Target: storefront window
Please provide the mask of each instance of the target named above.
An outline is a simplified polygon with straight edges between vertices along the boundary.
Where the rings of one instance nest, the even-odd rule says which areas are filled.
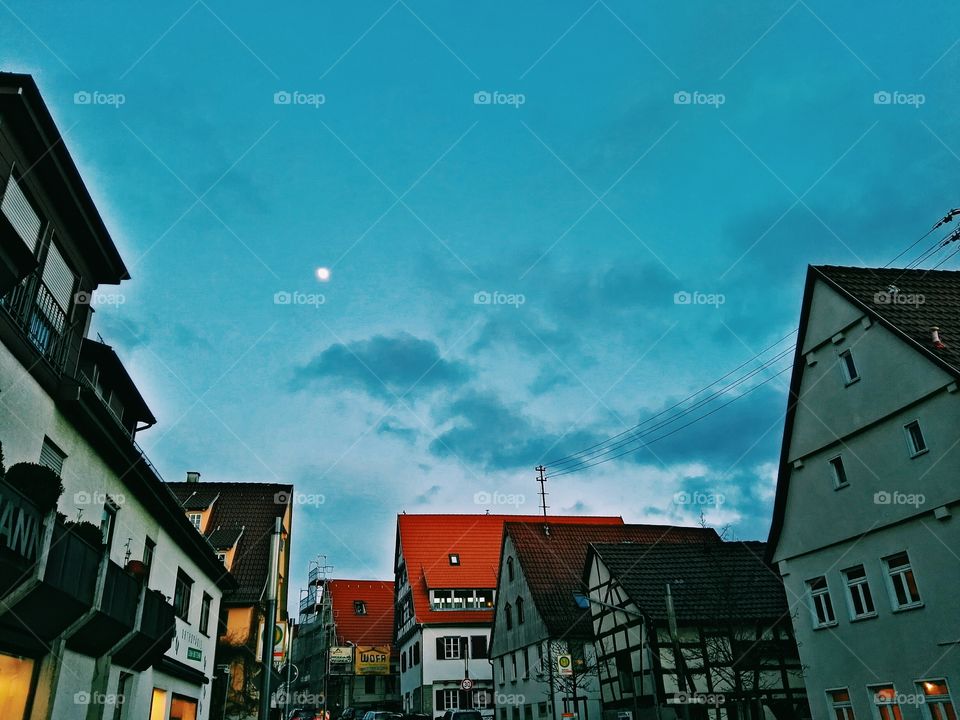
[[[169,720],[196,720],[197,716],[198,704],[197,700],[182,696],[174,695],[172,699]]]
[[[0,717],[5,719],[18,720],[24,717],[30,692],[34,666],[34,660],[0,653]]]
[[[149,719],[152,720],[165,720],[166,705],[167,692],[158,688],[154,688],[152,696],[151,707]]]

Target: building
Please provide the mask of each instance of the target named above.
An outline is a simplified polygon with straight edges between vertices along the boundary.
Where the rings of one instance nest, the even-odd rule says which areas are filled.
[[[74,164],[31,76],[0,72],[0,442],[5,468],[0,484],[0,716],[7,720],[128,720],[207,719],[210,710],[215,620],[223,594],[235,586],[207,542],[196,534],[135,439],[156,421],[113,348],[87,337],[92,311],[90,295],[102,285],[115,285],[128,278],[127,270]]]
[[[543,521],[539,516],[505,515],[403,514],[398,516],[395,554],[395,643],[400,652],[400,687],[403,709],[438,717],[451,708],[476,708],[489,718],[493,715],[494,692],[492,668],[488,656],[488,645],[495,601],[499,559],[504,523]],[[550,517],[550,523],[622,524],[622,519],[605,517]]]
[[[287,609],[293,486],[288,484],[243,482],[201,482],[199,472],[189,472],[185,482],[168,483],[169,488],[179,501],[182,515],[214,548],[221,562],[236,580],[237,589],[223,600],[216,649],[217,676],[214,683],[215,699],[213,717],[219,720],[243,720],[258,716],[261,682],[262,634],[270,559],[271,538],[277,517],[281,520],[281,538],[277,585],[277,608],[275,621],[274,658],[278,666],[284,662],[288,631]]]
[[[575,600],[575,593],[585,593],[582,572],[590,543],[633,542],[639,543],[720,542],[716,532],[710,529],[647,525],[552,524],[540,522],[505,523],[503,535],[490,646],[493,669],[497,720],[560,720],[564,713],[576,713],[579,720],[600,720],[600,694],[590,611],[579,607]],[[561,674],[557,666],[558,658],[569,654],[574,661],[571,676]]]
[[[960,525],[952,517],[960,500],[958,432],[960,420],[960,272],[820,266],[809,268],[803,300],[769,545],[795,611],[794,620],[815,720],[827,718],[954,718],[960,683],[960,615],[956,612],[960,583],[956,550],[960,545]]]
[[[394,587],[392,581],[333,579],[324,579],[312,571],[310,578],[319,592],[304,595],[293,654],[301,675],[293,697],[295,706],[318,707],[324,705],[333,718],[338,718],[350,707],[358,718],[367,710],[399,710],[399,658],[393,646]]]
[[[727,720],[796,720],[809,717],[803,674],[791,626],[789,606],[780,579],[764,559],[765,544],[757,542],[726,542],[722,543],[592,544],[583,575],[589,588],[583,604],[591,608],[604,717],[669,720],[680,718]]]

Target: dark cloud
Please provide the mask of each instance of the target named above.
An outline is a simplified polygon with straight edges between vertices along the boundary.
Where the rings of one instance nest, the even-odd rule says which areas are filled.
[[[363,391],[372,396],[389,400],[415,391],[426,391],[439,388],[455,388],[464,384],[472,374],[462,362],[443,358],[437,345],[431,341],[415,337],[406,332],[392,337],[377,335],[368,339],[331,345],[295,371],[294,388],[299,389],[314,381],[336,381]]]
[[[399,424],[393,419],[388,418],[382,421],[377,427],[376,432],[380,435],[392,435],[408,443],[413,443],[419,435],[419,432],[414,428],[404,426]]]
[[[432,485],[424,492],[418,495],[414,499],[414,504],[422,505],[426,505],[430,504],[430,501],[439,494],[441,489],[439,485]]]

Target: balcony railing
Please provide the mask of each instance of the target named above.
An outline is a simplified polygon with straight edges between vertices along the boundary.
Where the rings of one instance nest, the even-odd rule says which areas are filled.
[[[65,359],[67,321],[67,314],[35,271],[6,294],[0,297],[0,305],[42,356],[58,371],[62,371]]]

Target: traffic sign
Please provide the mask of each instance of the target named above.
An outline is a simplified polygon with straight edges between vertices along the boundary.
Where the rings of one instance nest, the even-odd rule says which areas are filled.
[[[561,676],[571,676],[573,673],[573,667],[572,656],[569,654],[559,654],[557,657],[557,663],[558,671]]]
[[[464,678],[460,684],[460,690],[468,691],[472,689],[474,685],[474,681],[469,678]]]

